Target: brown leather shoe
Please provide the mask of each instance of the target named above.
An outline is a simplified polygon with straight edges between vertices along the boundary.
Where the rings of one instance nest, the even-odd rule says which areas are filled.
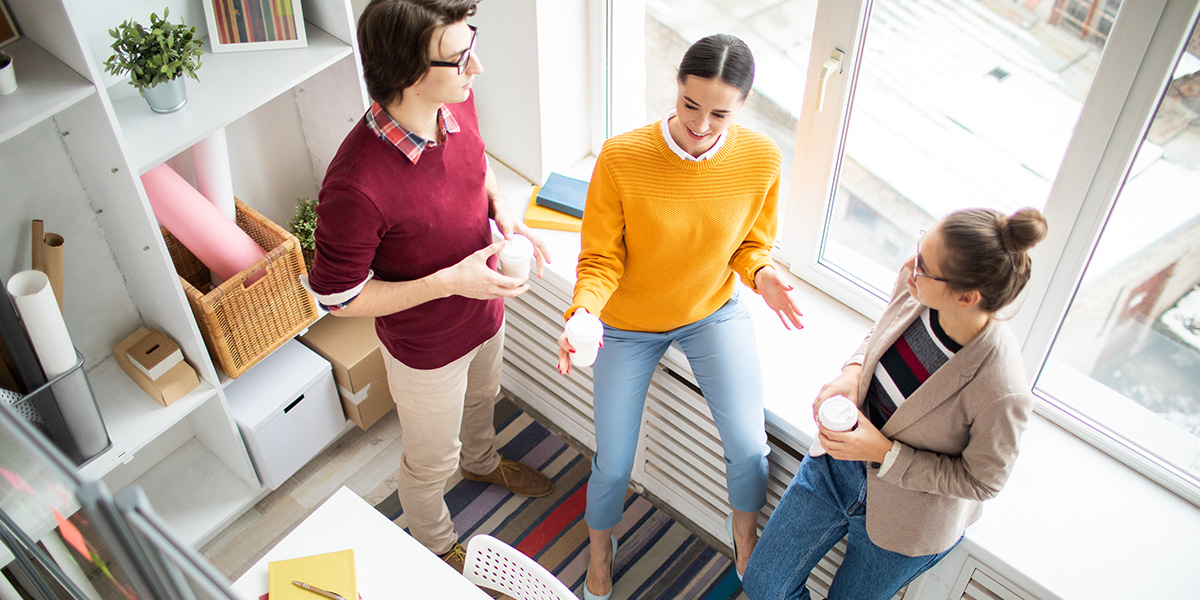
[[[466,551],[465,547],[460,544],[455,543],[451,550],[446,553],[438,556],[445,562],[458,572],[462,573],[465,565]],[[481,590],[493,598],[499,598],[503,595],[500,592],[479,586],[476,586]]]
[[[458,572],[462,573],[465,565],[466,551],[465,547],[459,543],[455,543],[449,551],[438,556]]]
[[[553,482],[547,477],[535,469],[516,461],[502,458],[500,465],[490,473],[486,475],[475,474],[462,470],[463,478],[474,481],[497,484],[507,488],[512,494],[529,497],[542,497],[550,494],[553,490]]]

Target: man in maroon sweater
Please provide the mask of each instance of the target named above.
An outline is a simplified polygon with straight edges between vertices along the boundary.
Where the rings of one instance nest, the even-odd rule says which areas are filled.
[[[343,141],[327,172],[319,197],[316,256],[308,284],[313,294],[337,316],[372,316],[385,353],[389,383],[404,435],[397,491],[413,537],[461,570],[464,554],[443,497],[445,485],[461,465],[463,478],[500,484],[516,494],[534,497],[548,495],[554,485],[541,472],[497,454],[492,406],[497,395],[504,337],[503,300],[528,290],[525,280],[503,276],[491,268],[505,241],[492,243],[490,217],[507,239],[519,232],[535,242],[539,277],[547,257],[545,246],[510,212],[485,155],[470,85],[483,66],[473,52],[476,30],[466,23],[478,0],[373,0],[358,20],[358,35],[365,80],[374,104]]]

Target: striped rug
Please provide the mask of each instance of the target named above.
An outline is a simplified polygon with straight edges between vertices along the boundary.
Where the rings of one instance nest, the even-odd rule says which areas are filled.
[[[587,565],[587,529],[583,519],[590,459],[572,448],[506,399],[497,404],[495,422],[502,455],[532,465],[556,481],[552,495],[535,499],[514,496],[501,487],[455,478],[446,497],[457,531],[463,541],[478,533],[489,533],[533,557],[581,596]],[[746,599],[729,559],[696,537],[641,496],[631,491],[626,498],[623,518],[615,533],[619,543],[613,599],[682,599],[715,600]],[[407,524],[395,492],[375,506],[378,510],[404,528]]]

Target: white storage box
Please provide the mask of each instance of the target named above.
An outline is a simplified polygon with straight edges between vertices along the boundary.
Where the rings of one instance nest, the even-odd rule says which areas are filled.
[[[345,431],[347,423],[340,404],[329,363],[293,338],[225,388],[230,407],[262,483],[274,490]]]

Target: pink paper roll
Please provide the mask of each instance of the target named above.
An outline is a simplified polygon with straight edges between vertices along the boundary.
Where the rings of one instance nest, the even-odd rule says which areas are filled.
[[[169,166],[162,164],[141,176],[154,213],[159,222],[213,272],[223,280],[228,280],[265,255],[264,250],[233,222],[223,216],[220,210],[208,201]],[[248,284],[262,274],[247,279]]]

